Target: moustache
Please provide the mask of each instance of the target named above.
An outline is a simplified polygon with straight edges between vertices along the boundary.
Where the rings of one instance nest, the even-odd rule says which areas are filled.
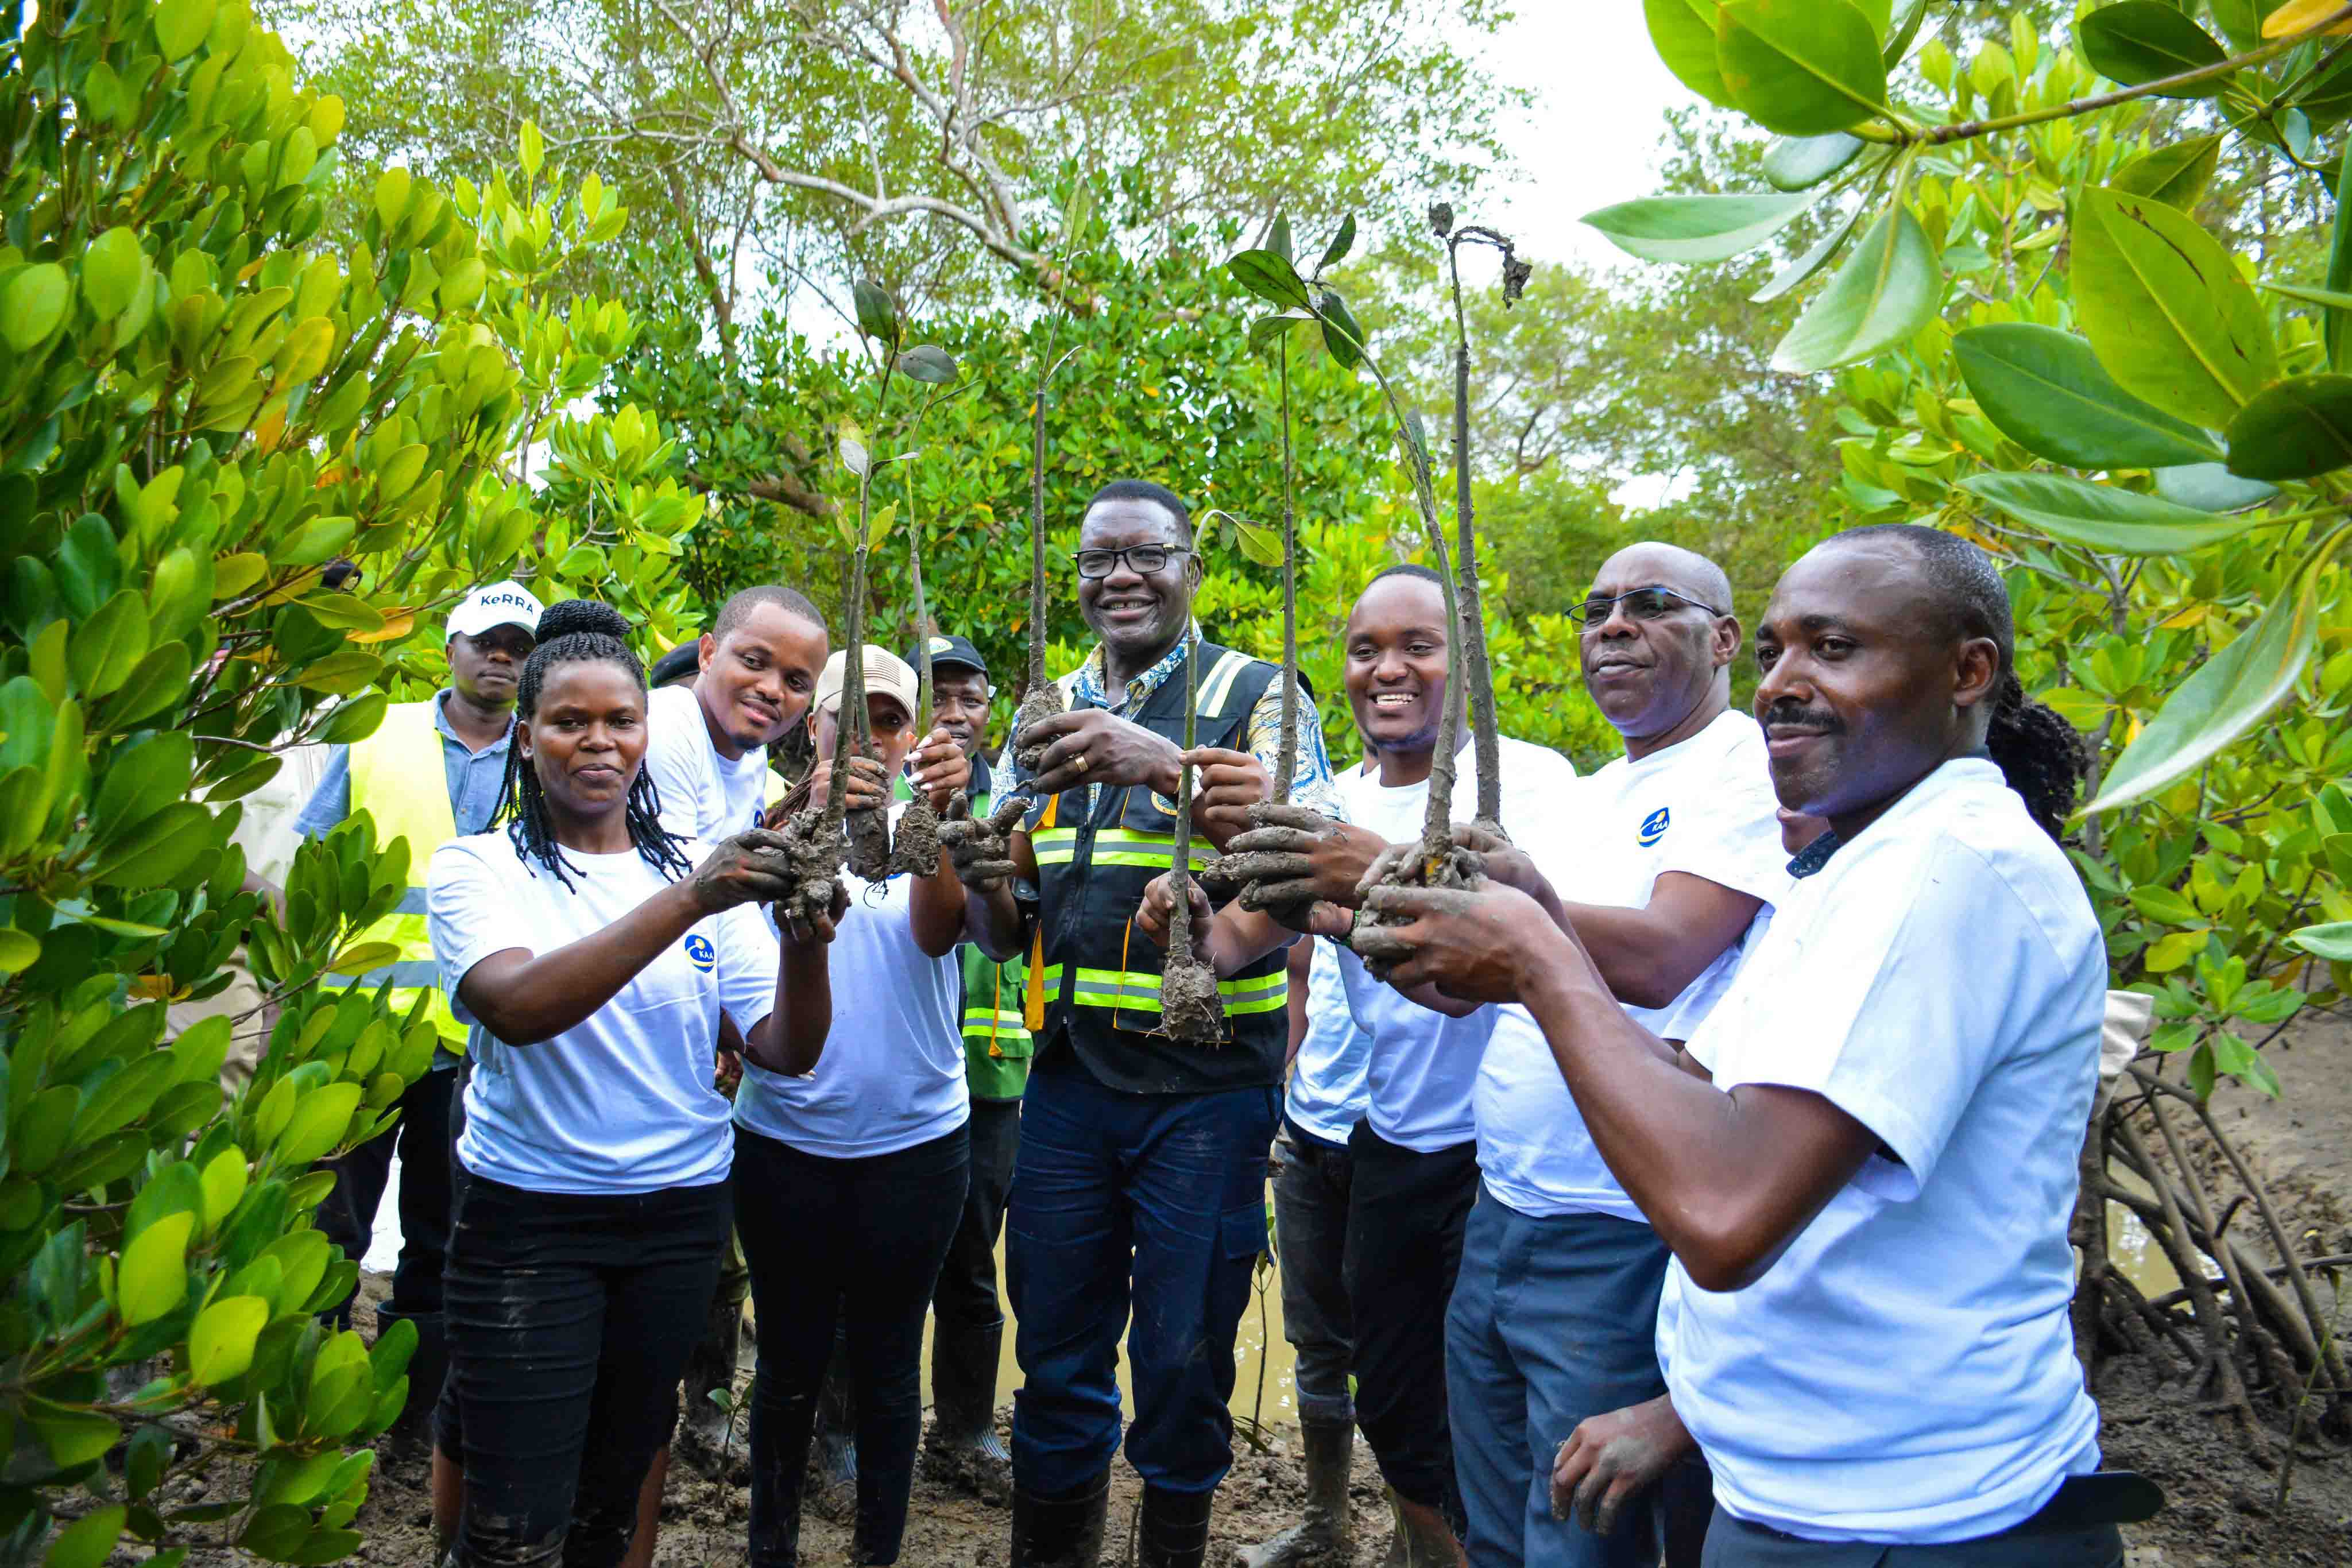
[[[1829,735],[1842,734],[1845,728],[1843,722],[1832,711],[1825,709],[1811,709],[1795,705],[1777,706],[1767,712],[1760,722],[1768,732],[1776,727],[1787,727]]]

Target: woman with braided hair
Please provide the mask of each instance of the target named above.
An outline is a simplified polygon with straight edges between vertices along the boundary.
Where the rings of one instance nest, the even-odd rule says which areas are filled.
[[[647,688],[624,619],[606,605],[574,600],[548,609],[519,684],[517,727],[498,827],[442,846],[428,876],[428,924],[456,1018],[472,1027],[446,1297],[453,1363],[446,1439],[462,1461],[464,1499],[451,1559],[458,1566],[614,1568],[630,1550],[639,1484],[675,1422],[676,1390],[713,1285],[730,1213],[730,1107],[711,1086],[710,1061],[722,1013],[739,1027],[751,1060],[782,1074],[813,1068],[832,1021],[824,929],[776,933],[755,906],[783,892],[780,836],[755,829],[709,849],[664,831],[656,793],[645,775]]]

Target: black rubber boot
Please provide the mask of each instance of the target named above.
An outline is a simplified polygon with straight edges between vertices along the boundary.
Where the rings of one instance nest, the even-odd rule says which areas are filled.
[[[938,1480],[1000,1505],[1012,1494],[1010,1451],[996,1428],[994,1415],[996,1379],[1003,1330],[1001,1322],[981,1328],[951,1328],[935,1322],[932,1339],[933,1421],[925,1437],[926,1467]]]
[[[1215,1492],[1183,1493],[1146,1486],[1138,1530],[1138,1568],[1203,1568]]]
[[[396,1459],[425,1458],[432,1444],[432,1417],[447,1370],[447,1347],[443,1316],[439,1313],[399,1313],[381,1305],[377,1310],[378,1339],[405,1319],[417,1332],[416,1344],[408,1365],[409,1393],[403,1412],[386,1431],[392,1448],[387,1458]]]
[[[1016,1489],[1013,1495],[1010,1568],[1096,1568],[1100,1556],[1108,1501],[1109,1474],[1108,1467],[1099,1476],[1074,1491],[1053,1498],[1037,1497]]]
[[[738,1437],[731,1403],[743,1322],[741,1302],[714,1295],[703,1333],[692,1351],[683,1381],[681,1418],[674,1448],[679,1458],[707,1479],[740,1481],[748,1477],[749,1464],[743,1442]],[[710,1397],[714,1392],[726,1394],[731,1405],[724,1409]]]
[[[1354,1435],[1351,1421],[1307,1421],[1301,1424],[1307,1498],[1300,1522],[1261,1544],[1244,1550],[1238,1560],[1242,1568],[1307,1568],[1311,1565],[1349,1563],[1350,1526],[1348,1493]]]

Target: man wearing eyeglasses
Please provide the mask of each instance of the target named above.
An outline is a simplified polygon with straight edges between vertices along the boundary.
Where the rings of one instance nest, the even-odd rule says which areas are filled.
[[[1668,1252],[1602,1161],[1531,1018],[1517,1006],[1500,1009],[1474,1092],[1482,1192],[1469,1219],[1448,1322],[1446,1361],[1457,1473],[1470,1522],[1470,1563],[1547,1568],[1612,1568],[1656,1561],[1650,1500],[1622,1511],[1604,1535],[1552,1516],[1548,1489],[1551,1453],[1586,1416],[1655,1397],[1664,1390],[1653,1333]],[[1663,1038],[1686,1039],[1729,985],[1749,931],[1789,882],[1763,737],[1753,718],[1730,707],[1730,665],[1743,641],[1726,576],[1713,562],[1678,547],[1647,542],[1625,548],[1605,562],[1579,606],[1580,668],[1594,701],[1624,740],[1624,755],[1577,781],[1565,810],[1544,818],[1518,852],[1552,885],[1626,1013]]]
[[[1136,1551],[1144,1568],[1200,1568],[1213,1495],[1231,1462],[1234,1336],[1266,1233],[1265,1186],[1287,1042],[1285,956],[1279,949],[1220,982],[1228,1039],[1202,1047],[1160,1034],[1160,949],[1131,928],[1148,883],[1171,867],[1180,768],[1195,767],[1195,865],[1246,826],[1246,808],[1271,796],[1283,699],[1278,666],[1195,638],[1192,603],[1202,576],[1184,502],[1161,486],[1127,479],[1105,486],[1088,503],[1075,559],[1078,604],[1099,645],[1061,685],[1069,709],[1016,738],[1045,745],[1028,785],[1036,802],[1012,841],[1013,921],[1029,956],[1024,1017],[1036,1040],[1006,1227],[1007,1275],[1024,1379],[1013,1424],[1013,1568],[1096,1563],[1104,1529],[1110,1465],[1121,1444],[1118,1336],[1126,1329],[1135,1415],[1125,1452],[1146,1483]],[[1334,810],[1331,774],[1313,703],[1302,694],[1296,800]],[[1188,656],[1197,661],[1197,749],[1182,750]]]

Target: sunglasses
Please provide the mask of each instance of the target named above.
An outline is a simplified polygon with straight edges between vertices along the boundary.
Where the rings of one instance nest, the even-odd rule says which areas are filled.
[[[1569,609],[1570,617],[1580,625],[1600,624],[1610,619],[1618,605],[1622,604],[1633,618],[1642,621],[1660,621],[1685,606],[1700,608],[1711,616],[1724,616],[1729,612],[1717,610],[1704,602],[1661,587],[1646,587],[1612,597],[1592,596]]]

